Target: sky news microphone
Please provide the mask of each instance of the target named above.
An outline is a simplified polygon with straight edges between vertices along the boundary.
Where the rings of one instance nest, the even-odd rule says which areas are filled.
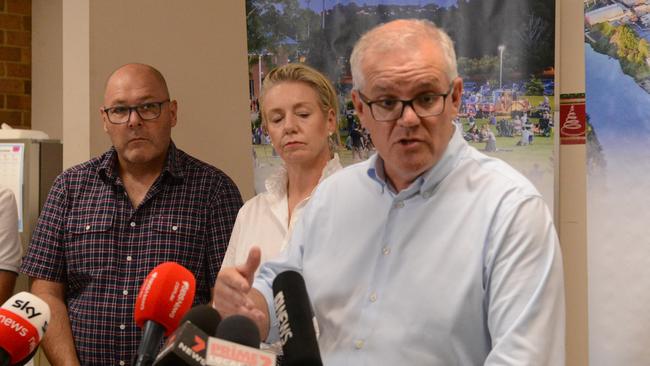
[[[136,299],[134,316],[136,324],[143,329],[143,334],[135,357],[134,366],[152,365],[163,335],[168,336],[177,328],[180,320],[190,308],[194,300],[196,282],[192,273],[184,267],[174,262],[165,262],[155,267],[144,280]]]
[[[276,365],[276,358],[274,354],[259,350],[260,342],[260,335],[256,324],[247,317],[239,315],[233,315],[222,320],[217,329],[216,333],[216,337],[210,337],[208,341],[206,356],[206,365],[215,366],[230,366],[234,365],[251,366],[272,366]]]
[[[294,271],[285,271],[276,276],[273,285],[275,313],[278,321],[280,339],[283,351],[283,364],[289,366],[322,366],[316,332],[317,326],[302,274]]]
[[[47,328],[48,323],[50,319],[50,309],[48,305],[38,297],[28,292],[20,292],[7,300],[0,308],[0,366],[20,364],[34,354]]]
[[[186,365],[192,366],[205,365],[206,348],[206,344],[210,335],[214,335],[221,320],[219,313],[209,305],[197,305],[187,312],[181,321],[181,325],[175,332],[170,335],[154,363],[155,366],[163,366]]]

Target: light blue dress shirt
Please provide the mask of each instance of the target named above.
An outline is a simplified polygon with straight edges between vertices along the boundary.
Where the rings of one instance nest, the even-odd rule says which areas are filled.
[[[329,366],[348,365],[564,365],[564,294],[561,252],[550,214],[540,195],[529,181],[502,161],[486,156],[467,144],[457,128],[441,160],[406,189],[396,194],[383,180],[383,161],[375,155],[367,161],[349,167],[322,182],[305,208],[302,219],[297,223],[287,249],[279,258],[264,265],[253,285],[265,296],[271,316],[270,342],[277,338],[277,324],[274,314],[271,285],[277,273],[291,269],[303,274],[320,329],[319,345],[324,364]]]

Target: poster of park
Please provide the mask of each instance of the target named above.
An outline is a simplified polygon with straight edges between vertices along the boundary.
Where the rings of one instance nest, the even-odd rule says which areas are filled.
[[[587,207],[589,290],[590,366],[621,365],[637,366],[648,365],[650,354],[647,341],[650,337],[650,315],[646,305],[650,299],[647,280],[650,276],[650,244],[646,212],[650,204],[650,92],[650,0],[621,0],[617,1],[585,0],[584,5],[584,41],[587,119],[589,123],[587,138]]]
[[[544,196],[551,209],[553,204],[554,98],[554,70],[555,7],[554,0],[334,0],[246,0],[251,131],[256,169],[256,191],[263,190],[263,179],[281,162],[274,152],[260,124],[258,97],[260,82],[271,68],[290,62],[301,62],[317,68],[331,80],[339,96],[339,156],[344,166],[359,161],[351,152],[350,131],[359,127],[350,98],[352,84],[349,59],[354,44],[364,32],[378,24],[400,18],[415,18],[428,19],[446,31],[454,41],[460,76],[464,82],[461,111],[455,122],[467,141],[476,148],[508,162],[529,178]],[[372,136],[364,134],[362,159],[373,153]],[[488,142],[488,129],[496,138],[496,145]]]

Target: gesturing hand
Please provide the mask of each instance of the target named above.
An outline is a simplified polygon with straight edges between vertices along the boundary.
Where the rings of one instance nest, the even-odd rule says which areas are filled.
[[[246,316],[258,321],[265,317],[263,312],[255,306],[254,302],[251,298],[250,294],[255,273],[260,264],[261,256],[261,252],[259,247],[252,247],[249,253],[247,260],[244,264],[233,267],[225,267],[220,270],[214,287],[213,300],[213,306],[224,318],[234,314],[238,314]]]

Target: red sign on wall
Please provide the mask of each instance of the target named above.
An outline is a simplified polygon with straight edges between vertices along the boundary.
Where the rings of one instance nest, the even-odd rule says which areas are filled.
[[[585,100],[584,92],[580,94],[562,94],[560,97],[560,124],[559,128],[560,134],[560,145],[585,144],[586,123]]]

